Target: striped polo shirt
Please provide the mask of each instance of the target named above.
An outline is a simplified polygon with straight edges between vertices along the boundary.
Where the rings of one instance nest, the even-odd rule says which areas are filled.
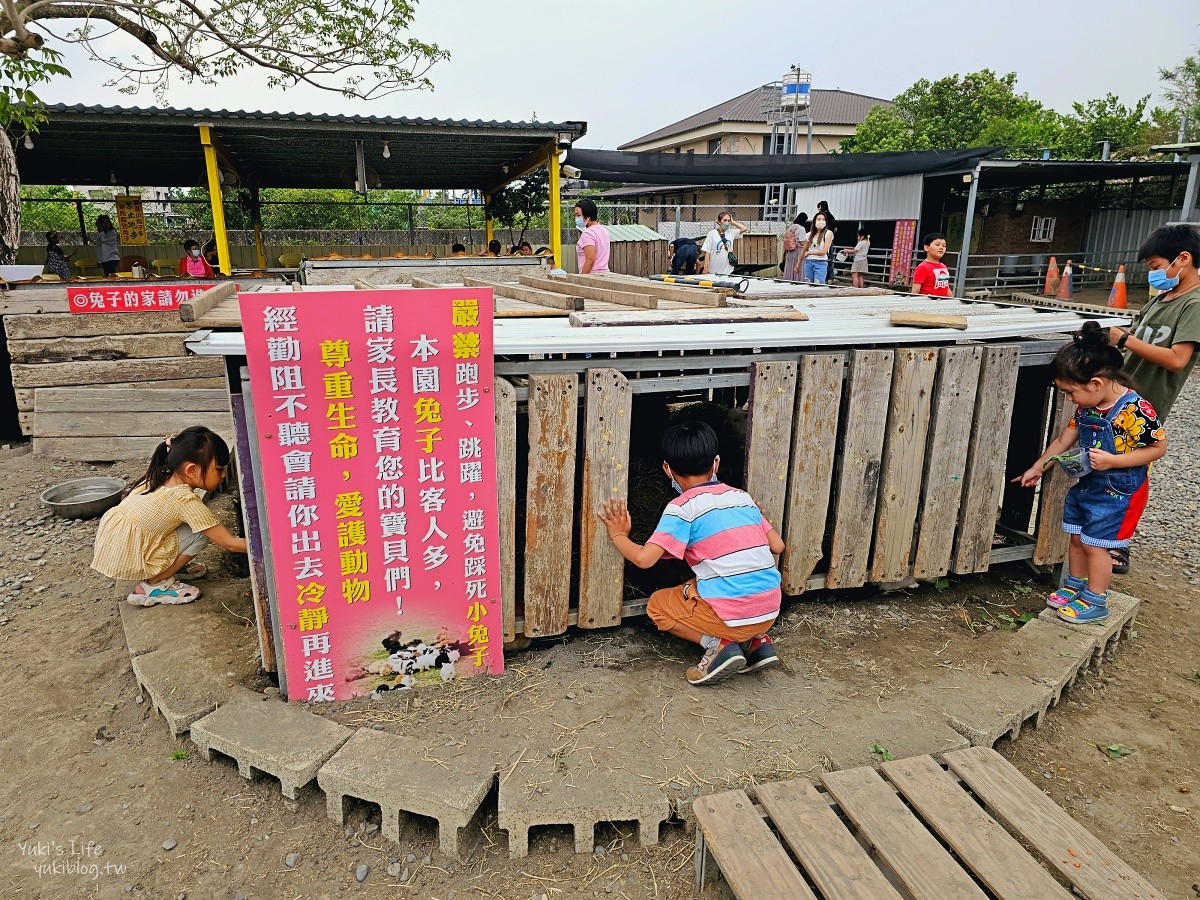
[[[771,527],[750,495],[743,491],[718,482],[710,482],[691,489],[668,503],[654,533],[647,541],[663,548],[666,553],[687,563],[696,575],[699,594],[725,623],[732,627],[770,621],[777,617],[781,602],[781,578],[767,540]]]

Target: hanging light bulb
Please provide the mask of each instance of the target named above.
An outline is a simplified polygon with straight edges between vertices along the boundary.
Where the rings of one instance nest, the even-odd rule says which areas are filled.
[[[388,141],[384,141],[383,146],[382,155],[384,159],[390,159],[391,155]]]
[[[34,144],[31,137],[29,133],[25,134],[23,144],[25,149],[30,150],[34,149]]]
[[[110,184],[117,184],[117,179],[114,171],[110,171]]]

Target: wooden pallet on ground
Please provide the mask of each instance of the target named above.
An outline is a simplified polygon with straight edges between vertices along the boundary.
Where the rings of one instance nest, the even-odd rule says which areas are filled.
[[[872,900],[909,896],[922,900],[995,897],[1001,900],[1068,900],[1073,894],[1096,900],[1155,900],[1164,896],[990,747],[975,747],[944,754],[949,771],[928,755],[887,762],[878,771],[868,766],[821,775],[823,791],[804,778],[754,787],[758,806],[743,789],[696,799],[692,807],[698,822],[696,856],[697,889],[702,890],[710,861],[715,861],[736,898],[823,898],[827,900]]]

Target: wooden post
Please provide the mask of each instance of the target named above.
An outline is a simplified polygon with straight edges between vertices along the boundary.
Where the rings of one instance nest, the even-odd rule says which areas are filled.
[[[791,445],[792,426],[795,404],[797,364],[792,362],[762,362],[752,364],[748,406],[746,452],[746,490],[755,500],[766,519],[777,529],[783,528]]]
[[[529,442],[524,587],[525,634],[530,637],[558,634],[567,630],[569,613],[576,450],[578,375],[570,373],[555,375],[530,375],[528,388]]]
[[[501,566],[501,599],[504,643],[512,642],[515,638],[517,572],[515,554],[516,503],[516,391],[512,384],[505,379],[497,377],[494,381],[497,483]]]
[[[580,532],[581,554],[578,623],[582,629],[617,625],[621,622],[624,581],[624,560],[613,544],[596,513],[606,499],[626,499],[628,492],[629,451],[632,395],[628,381],[616,368],[588,369],[585,374],[585,422],[580,513]]]
[[[967,468],[960,506],[952,569],[957,574],[986,571],[990,563],[991,550],[1005,473],[1005,458],[1013,413],[1013,403],[1020,358],[1019,348],[1012,346],[990,346],[985,349],[980,375],[968,453]]]
[[[948,573],[967,463],[968,445],[983,354],[981,345],[942,348],[939,352],[939,367],[933,393],[928,450],[925,461],[925,480],[918,522],[917,548],[912,575],[918,579],[936,579]]]
[[[923,480],[932,393],[937,367],[937,351],[931,348],[905,348],[896,351],[882,466],[881,487],[872,561],[871,581],[879,583],[897,582],[909,577],[917,512]]]
[[[878,497],[883,447],[894,359],[893,351],[857,350],[850,353],[849,378],[843,414],[845,426],[837,475],[837,500],[827,585],[832,588],[859,587],[866,583],[871,540]]]
[[[1062,529],[1062,515],[1066,494],[1070,486],[1070,479],[1060,466],[1056,464],[1050,467],[1042,477],[1035,550],[1032,562],[1037,565],[1058,564],[1066,558],[1070,538]],[[1051,421],[1050,435],[1051,439],[1061,433],[1077,410],[1076,405],[1055,390],[1055,413]]]
[[[781,560],[784,593],[790,595],[801,594],[821,557],[831,489],[834,478],[834,461],[846,354],[806,354],[800,358],[798,390],[796,396],[788,488],[783,531],[786,548]]]

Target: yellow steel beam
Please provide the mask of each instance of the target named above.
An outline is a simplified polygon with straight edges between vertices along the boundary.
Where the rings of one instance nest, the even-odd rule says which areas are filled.
[[[490,243],[493,239],[493,222],[490,211],[491,194],[486,192],[483,196],[485,211],[485,243]]]
[[[554,259],[555,268],[563,268],[562,251],[561,203],[561,181],[557,145],[551,145],[548,155],[543,159],[543,164],[547,165],[549,172],[549,230],[550,244]]]
[[[231,274],[231,258],[224,214],[217,152],[209,125],[199,125],[199,131],[205,157],[209,193],[214,225],[214,237],[217,247],[219,268],[221,273],[227,276]]]
[[[509,165],[508,171],[504,174],[503,179],[485,189],[484,193],[491,194],[508,184],[519,179],[546,164],[548,154],[557,158],[557,140],[552,140],[545,146],[533,151],[518,161]]]

